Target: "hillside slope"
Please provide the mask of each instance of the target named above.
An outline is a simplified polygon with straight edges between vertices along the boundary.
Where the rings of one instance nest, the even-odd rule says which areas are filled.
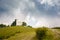
[[[17,26],[13,26],[15,27],[12,27],[0,28],[0,40],[38,40],[36,36],[36,30],[35,32],[36,29],[28,27]],[[50,29],[53,31],[54,39],[52,40],[60,40],[60,29]]]
[[[35,36],[35,30],[32,28],[28,27],[16,26],[18,27],[15,26],[13,27],[0,28],[0,40],[3,40],[1,39],[6,40],[18,40],[16,39],[21,40],[25,40],[30,39]],[[1,30],[2,30],[2,31],[1,32]]]

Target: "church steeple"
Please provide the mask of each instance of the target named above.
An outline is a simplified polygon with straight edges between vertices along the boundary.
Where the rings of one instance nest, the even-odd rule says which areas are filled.
[[[13,20],[13,24],[12,22],[11,26],[16,26],[17,25],[16,21],[17,22],[17,20],[16,18],[14,22]]]

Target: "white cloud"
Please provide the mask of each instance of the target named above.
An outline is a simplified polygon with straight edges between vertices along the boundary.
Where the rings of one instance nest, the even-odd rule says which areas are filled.
[[[41,17],[41,18],[36,21],[38,22],[34,25],[35,27],[35,28],[44,26],[47,27],[51,28],[52,27],[60,27],[60,18],[57,17],[53,18],[46,17],[45,19],[45,17]]]
[[[0,20],[1,23],[5,22],[7,24],[9,23],[10,24],[12,22],[12,20],[17,19],[21,21],[26,21],[29,25],[32,25],[32,26],[56,26],[56,25],[59,26],[60,22],[59,22],[60,18],[53,18],[53,17],[51,19],[49,19],[48,15],[47,18],[44,17],[42,17],[41,13],[42,14],[42,12],[40,12],[41,11],[36,8],[37,7],[35,3],[33,0],[3,0],[2,2],[0,2],[0,4],[1,6],[0,7],[6,8],[8,11],[5,12],[5,14],[3,13],[4,15],[3,16],[4,16],[4,20],[3,17],[1,17],[2,19]],[[44,8],[48,10],[48,8],[50,8],[50,6],[54,6],[54,5],[60,6],[60,3],[59,2],[60,0],[35,0],[41,3],[41,5],[45,4],[46,8]],[[60,12],[57,14],[60,15]],[[7,18],[6,20],[5,18]],[[10,20],[8,21],[8,19]],[[59,7],[60,8],[60,7]],[[44,11],[43,11],[44,12]],[[44,14],[43,14],[44,15]],[[1,21],[2,21],[2,22]],[[8,22],[7,22],[8,21]],[[6,22],[7,22],[7,23]]]
[[[6,8],[6,9],[10,11],[7,11],[4,13],[3,12],[4,16],[5,16],[9,15],[10,17],[8,18],[12,18],[11,17],[13,18],[10,20],[16,19],[24,20],[26,15],[28,14],[28,11],[31,7],[33,9],[35,5],[34,4],[32,1],[28,0],[2,0],[0,3],[1,6],[0,7]],[[3,17],[2,19],[4,20]],[[29,7],[30,7],[30,8],[29,9]],[[28,10],[27,11],[27,9],[28,9]],[[11,14],[11,15],[10,16],[10,14]],[[13,17],[12,16],[13,14]],[[5,18],[6,17],[4,17],[4,18]],[[1,19],[1,21],[2,21],[2,20]],[[11,22],[12,21],[10,21],[10,22]],[[5,14],[6,13],[6,15]]]
[[[26,17],[25,22],[27,22],[28,23],[31,17],[29,13]]]
[[[31,17],[31,16],[32,15],[28,14],[25,20],[25,22],[29,25],[33,26],[33,28],[36,23],[37,22],[34,16]]]
[[[40,0],[40,3],[43,4],[47,4],[51,6],[54,6],[54,4],[52,0]]]
[[[33,2],[32,2],[28,5],[30,6],[28,7],[35,8],[35,3]]]
[[[41,17],[42,18],[38,19],[36,24],[35,25],[36,27],[40,27],[44,26],[47,27],[48,26],[49,28],[49,23],[47,19],[49,18]]]
[[[55,5],[60,6],[60,0],[53,0],[54,4],[57,4]]]
[[[20,9],[20,8],[13,10],[13,12],[15,19],[20,19],[21,21],[24,20],[25,16],[21,10]]]
[[[50,28],[51,27],[59,27],[60,25],[60,18],[56,17],[55,18],[51,18],[49,21]]]
[[[38,2],[40,2],[42,4],[47,4],[51,6],[60,5],[60,0],[38,0]]]

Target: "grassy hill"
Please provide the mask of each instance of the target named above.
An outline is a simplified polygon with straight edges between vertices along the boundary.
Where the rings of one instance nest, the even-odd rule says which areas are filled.
[[[23,35],[23,34],[27,33],[34,32],[34,29],[32,28],[19,26],[16,26],[12,27],[0,28],[0,39],[7,39],[11,37],[17,35],[15,34],[19,34],[19,33]]]
[[[53,29],[47,28],[47,30],[44,28],[33,28],[20,26],[14,26],[10,27],[0,28],[0,40],[60,40],[60,29]],[[41,38],[43,39],[38,39]],[[46,35],[45,36],[45,34],[46,34]]]

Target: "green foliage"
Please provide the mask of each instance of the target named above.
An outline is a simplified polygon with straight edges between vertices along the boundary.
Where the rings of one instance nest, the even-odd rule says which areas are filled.
[[[60,27],[53,27],[53,29],[60,29]]]
[[[33,27],[29,25],[26,27],[28,27],[32,28]]]
[[[38,28],[36,32],[36,35],[39,40],[42,40],[46,35],[47,29],[45,28]]]
[[[0,24],[1,29],[2,28],[7,26],[3,24]]]
[[[39,40],[53,40],[53,32],[48,28],[42,27],[44,28],[38,28],[36,31],[36,36],[38,39]]]
[[[26,22],[22,22],[22,26],[26,26],[27,25]]]

